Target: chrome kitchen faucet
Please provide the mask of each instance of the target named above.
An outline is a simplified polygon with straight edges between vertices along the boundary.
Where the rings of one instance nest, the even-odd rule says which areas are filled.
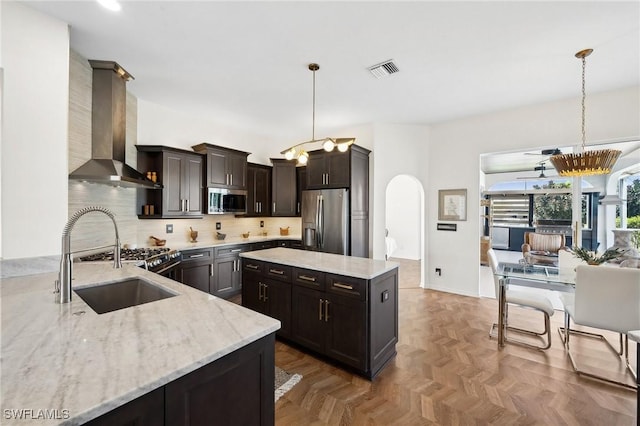
[[[106,208],[98,206],[89,206],[78,211],[69,219],[64,228],[62,236],[62,251],[60,269],[58,278],[55,282],[55,288],[54,293],[60,294],[60,298],[56,297],[56,303],[70,303],[72,291],[71,286],[73,272],[72,251],[70,250],[71,242],[71,231],[78,220],[84,215],[90,212],[101,212],[107,215],[112,221],[114,225],[116,239],[114,246],[114,268],[121,268],[119,231],[113,213]]]

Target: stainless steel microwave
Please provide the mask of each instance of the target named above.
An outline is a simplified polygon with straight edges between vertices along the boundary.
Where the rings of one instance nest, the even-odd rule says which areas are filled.
[[[240,190],[220,188],[208,188],[208,201],[207,214],[247,214],[247,190]]]

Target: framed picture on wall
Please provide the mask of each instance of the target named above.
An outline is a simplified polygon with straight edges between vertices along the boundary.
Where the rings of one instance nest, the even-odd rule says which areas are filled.
[[[447,221],[467,221],[467,189],[452,189],[450,190],[439,190],[438,215],[438,220]]]

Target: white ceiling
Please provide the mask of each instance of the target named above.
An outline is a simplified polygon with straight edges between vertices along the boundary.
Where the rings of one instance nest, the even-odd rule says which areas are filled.
[[[22,2],[71,24],[71,47],[88,59],[115,60],[135,77],[127,88],[141,99],[208,117],[213,121],[240,128],[269,140],[282,140],[282,148],[311,137],[312,74],[306,67],[311,61],[321,64],[316,76],[316,137],[330,136],[332,131],[367,123],[429,124],[513,107],[580,96],[581,62],[572,55],[587,46],[596,50],[588,59],[588,93],[593,93],[640,84],[640,2],[537,2],[431,2],[427,1],[397,2],[305,2],[125,1],[119,13],[110,12],[91,0],[79,1],[26,1]],[[401,72],[378,80],[367,71],[367,67],[392,58]]]

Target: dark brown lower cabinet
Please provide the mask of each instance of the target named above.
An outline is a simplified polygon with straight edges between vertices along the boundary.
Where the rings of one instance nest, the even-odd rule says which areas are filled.
[[[270,334],[215,361],[202,367],[108,413],[87,423],[92,426],[123,426],[127,425],[148,426],[169,425],[173,426],[257,425],[271,426],[275,424],[274,405],[274,334]]]
[[[242,296],[242,305],[248,308],[280,320],[281,324],[281,328],[276,332],[279,337],[289,338],[291,334],[291,285],[290,283],[264,277],[254,270],[248,267],[253,266],[253,263],[247,264],[245,260],[243,273]]]
[[[243,306],[267,314],[281,321],[284,332],[277,334],[311,351],[327,357],[353,369],[368,378],[373,378],[396,353],[395,346],[398,340],[398,272],[397,268],[370,279],[362,279],[243,258]],[[282,278],[275,279],[276,274]]]
[[[165,388],[161,387],[146,394],[86,423],[87,426],[115,426],[119,425],[148,426],[153,426],[164,425],[164,408]]]

